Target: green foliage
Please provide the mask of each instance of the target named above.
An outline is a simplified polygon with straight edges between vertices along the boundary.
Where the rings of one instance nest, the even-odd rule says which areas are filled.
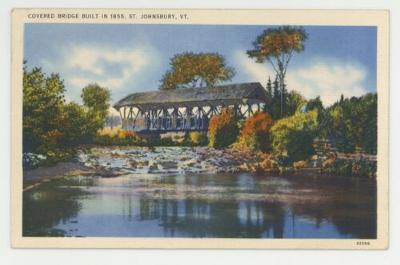
[[[271,82],[271,79],[269,77],[267,84],[267,95],[271,98],[271,102],[266,105],[266,110],[271,116],[275,120],[294,115],[298,111],[299,111],[306,105],[307,101],[301,94],[293,90],[288,93],[287,94],[286,89],[283,89],[283,94],[279,87],[281,87],[279,83],[278,78],[275,78],[274,82]]]
[[[266,111],[271,115],[272,119],[276,120],[281,118],[281,92],[279,88],[279,83],[277,77],[272,83],[270,78],[269,77],[267,84],[267,95],[271,98],[271,102],[268,104],[266,104]]]
[[[61,144],[65,146],[73,146],[85,142],[89,141],[92,133],[89,132],[88,124],[90,123],[85,110],[83,107],[73,102],[65,104],[62,109],[62,126],[59,127],[64,136]]]
[[[286,88],[285,79],[287,68],[292,57],[295,52],[298,53],[302,52],[305,48],[304,43],[308,37],[308,35],[302,27],[282,26],[283,27],[270,28],[262,32],[253,43],[253,49],[247,51],[247,55],[251,58],[253,58],[259,63],[263,63],[266,61],[271,64],[276,74],[277,80],[279,82],[280,102],[280,118],[289,115],[285,115],[285,103]],[[275,119],[275,115],[271,116]]]
[[[131,145],[138,146],[143,145],[147,142],[143,139],[137,134],[136,133],[131,131],[117,130],[116,132],[110,133],[98,133],[94,138],[94,143],[102,145],[107,145],[114,146],[112,145],[121,146],[127,146]]]
[[[40,166],[48,166],[61,161],[67,161],[72,159],[76,154],[75,150],[74,150],[70,148],[54,148],[56,149],[48,150],[42,150],[41,154],[28,153],[24,153],[23,156],[23,167],[26,168],[36,168]]]
[[[306,106],[306,110],[309,111],[316,109],[320,112],[324,111],[323,103],[322,102],[319,95],[315,99],[311,99],[307,101]]]
[[[102,129],[104,125],[108,112],[110,105],[110,91],[107,89],[100,86],[96,84],[90,84],[82,89],[81,97],[83,101],[84,105],[87,109],[88,127],[88,131],[93,133],[91,137],[94,137],[97,130]]]
[[[239,146],[242,145],[253,150],[269,151],[270,147],[270,131],[272,124],[273,126],[273,121],[269,114],[262,112],[258,112],[252,116],[247,118],[241,128],[240,136],[238,142]]]
[[[89,85],[83,88],[82,90],[81,97],[83,101],[84,105],[95,112],[99,113],[99,115],[103,115],[105,116],[110,105],[109,103],[110,99],[110,92],[108,89],[100,87],[98,84],[89,84]]]
[[[95,85],[90,85],[84,88],[82,92],[82,96],[85,106],[81,106],[75,103],[66,103],[64,97],[65,90],[63,81],[58,74],[45,75],[40,68],[33,68],[31,71],[24,67],[23,72],[23,152],[40,154],[46,157],[46,162],[54,162],[58,160],[62,160],[66,157],[70,157],[70,149],[79,144],[91,142],[99,129],[103,127],[104,122],[109,106],[110,94],[108,90]]]
[[[328,137],[333,140],[335,144],[341,152],[349,153],[354,152],[356,147],[360,147],[364,151],[371,154],[376,154],[377,150],[377,94],[370,93],[360,97],[353,97],[349,99],[342,99],[327,109],[327,114],[325,115],[324,126],[325,130],[324,134]]]
[[[65,89],[63,82],[58,74],[45,75],[40,68],[33,68],[30,72],[24,67],[23,80],[23,146],[24,152],[28,152],[45,145],[51,147],[57,146],[62,135],[59,130],[60,123],[62,119],[62,108],[65,100],[63,93]]]
[[[186,138],[185,141],[188,145],[195,146],[205,146],[208,144],[208,140],[207,133],[194,131],[195,132],[190,132],[188,133]]]
[[[180,144],[173,140],[171,137],[165,137],[167,138],[153,139],[149,142],[150,147],[151,146],[175,146],[180,145]]]
[[[317,111],[311,111],[306,113],[301,113],[299,112],[290,117],[279,120],[271,127],[272,143],[272,148],[275,155],[279,156],[286,157],[292,161],[307,160],[314,152],[312,144],[315,137],[317,126]]]
[[[363,159],[359,160],[354,160],[337,159],[322,169],[324,173],[340,175],[348,176],[371,177],[375,176],[377,168],[376,167],[376,162]]]
[[[239,133],[239,129],[236,117],[235,118],[234,112],[230,109],[224,109],[220,115],[213,116],[210,121],[208,130],[209,140],[209,147],[220,148],[226,147],[235,142],[237,138]]]
[[[217,53],[197,53],[187,52],[185,53],[177,54],[171,59],[170,64],[171,69],[165,73],[161,81],[160,89],[164,90],[168,90],[180,88],[212,86],[222,81],[230,80],[234,75],[234,69],[227,66],[224,57]]]
[[[283,117],[286,117],[294,115],[296,112],[301,111],[302,108],[306,105],[307,101],[301,94],[293,90],[294,91],[290,91],[285,97],[285,101],[284,102],[285,104]]]

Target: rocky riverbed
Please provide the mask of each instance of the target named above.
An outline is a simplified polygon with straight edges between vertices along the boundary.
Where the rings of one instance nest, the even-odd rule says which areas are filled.
[[[125,174],[145,174],[152,173],[156,174],[169,173],[203,173],[234,172],[239,171],[242,164],[240,157],[234,152],[227,150],[218,150],[205,147],[156,147],[152,148],[144,147],[127,147],[109,148],[96,147],[89,150],[79,152],[78,159],[85,166],[94,169],[99,172],[104,171],[104,177]]]
[[[24,170],[24,190],[28,190],[52,179],[67,176],[72,176],[87,175],[108,178],[131,174],[179,174],[183,175],[189,173],[206,173],[210,174],[219,173],[250,172],[263,172],[274,169],[274,163],[269,155],[261,153],[251,153],[229,149],[218,150],[206,147],[93,147],[80,149],[76,158],[69,162],[60,162],[55,165],[48,167],[42,167]]]

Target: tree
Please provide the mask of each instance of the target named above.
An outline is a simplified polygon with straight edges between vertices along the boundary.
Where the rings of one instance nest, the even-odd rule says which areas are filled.
[[[332,107],[329,113],[330,115],[331,123],[329,127],[329,137],[333,140],[335,145],[338,149],[338,151],[346,153],[350,153],[354,152],[356,145],[356,141],[354,133],[354,127],[352,123],[350,118],[346,115],[343,107],[339,105]]]
[[[320,98],[320,96],[318,96],[314,99],[309,99],[306,105],[306,110],[309,111],[316,109],[319,111],[323,111],[324,109],[323,104]]]
[[[90,137],[94,134],[89,131],[88,123],[90,124],[87,113],[85,111],[84,107],[74,102],[69,103],[64,105],[62,109],[62,121],[59,126],[62,133],[63,137],[61,144],[65,146],[73,146],[82,143],[86,143],[91,141]]]
[[[252,116],[248,117],[245,121],[243,125],[240,133],[239,144],[242,144],[247,147],[251,149],[264,151],[268,151],[270,148],[270,130],[273,124],[273,121],[270,115],[264,112],[257,112]]]
[[[94,137],[96,132],[104,126],[110,104],[110,91],[106,88],[101,87],[96,84],[90,84],[82,89],[81,97],[83,101],[84,105],[87,109],[88,122],[89,130]]]
[[[58,74],[52,74],[48,76],[42,72],[41,68],[34,68],[30,71],[24,66],[23,73],[23,146],[24,152],[30,152],[35,151],[39,148],[43,148],[46,146],[56,146],[62,135],[59,129],[61,119],[62,107],[65,101],[63,93],[65,89],[63,81]]]
[[[377,150],[377,93],[369,93],[360,97],[346,98],[342,95],[339,101],[334,104],[326,110],[325,119],[326,136],[332,140],[340,152],[350,153],[355,151],[356,147],[362,148],[363,151],[372,154],[376,154]]]
[[[310,157],[314,153],[313,142],[315,135],[316,137],[317,121],[317,110],[306,112],[307,113],[298,112],[294,115],[289,117],[278,120],[271,128],[272,144],[272,148],[275,155],[289,158],[290,161],[295,161],[304,160]]]
[[[82,89],[81,97],[85,106],[91,110],[105,117],[107,113],[110,106],[110,91],[106,88],[100,87],[98,84],[94,83],[95,84],[90,84]]]
[[[361,103],[363,107],[361,111],[363,114],[362,122],[363,130],[361,137],[362,138],[361,145],[362,149],[368,153],[373,154],[377,154],[377,93],[373,94],[369,94],[365,95],[362,99],[362,103]]]
[[[170,61],[170,65],[171,69],[165,73],[161,81],[160,90],[171,90],[179,88],[192,88],[205,86],[210,87],[220,82],[230,80],[234,75],[234,69],[230,67],[226,66],[225,60],[223,56],[217,53],[196,53],[188,52],[175,55]]]
[[[266,85],[267,95],[271,98],[273,97],[272,84],[271,78],[269,77],[268,76],[268,80]]]
[[[266,29],[262,34],[258,36],[255,42],[253,43],[254,49],[247,51],[247,55],[251,58],[255,58],[257,63],[263,63],[268,60],[277,75],[280,88],[281,105],[280,112],[283,117],[284,112],[285,77],[288,65],[295,51],[298,53],[304,51],[304,43],[307,38],[307,34],[302,27],[283,26],[281,27]]]
[[[270,97],[271,101],[269,104],[265,104],[264,111],[265,111],[271,115],[273,114],[271,114],[273,110],[272,105],[272,101],[274,94],[272,87],[272,82],[270,77],[268,77],[268,80],[266,86],[266,92],[269,99]]]
[[[280,111],[280,97],[279,84],[276,76],[274,80],[272,83],[270,78],[268,79],[267,88],[267,92],[271,99],[271,102],[268,104],[266,104],[266,110],[271,116],[273,120],[277,120],[277,119],[281,118]]]
[[[285,99],[285,103],[286,107],[285,116],[291,116],[295,114],[295,113],[299,111],[305,106],[307,101],[306,100],[301,94],[295,91],[290,91],[287,95]]]
[[[237,138],[239,133],[239,129],[235,115],[232,109],[227,108],[223,110],[221,114],[213,116],[210,120],[208,129],[209,141],[209,147],[221,148],[226,147],[230,145],[235,142]]]
[[[316,110],[318,114],[318,137],[323,138],[321,139],[326,139],[328,135],[328,131],[330,130],[330,120],[329,113],[326,111],[320,98],[320,96],[317,96],[316,98],[308,100],[305,106],[305,111],[309,111]]]

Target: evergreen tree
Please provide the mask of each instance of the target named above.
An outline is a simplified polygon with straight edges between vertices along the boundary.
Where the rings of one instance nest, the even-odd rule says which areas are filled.
[[[268,76],[267,86],[266,84],[267,95],[268,95],[271,99],[273,95],[272,86],[271,78],[269,77]]]
[[[273,95],[272,86],[272,82],[270,77],[268,77],[268,80],[266,86],[266,91],[268,96],[271,101],[270,103],[265,105],[265,109],[264,110],[271,115],[272,111],[272,107],[271,103],[272,105]]]
[[[304,44],[308,36],[304,29],[300,27],[282,26],[284,27],[271,28],[267,29],[260,35],[257,38],[253,43],[253,49],[246,52],[248,56],[255,59],[257,63],[262,63],[266,62],[270,63],[274,70],[279,81],[281,95],[280,99],[281,103],[280,108],[280,114],[282,118],[284,115],[284,99],[285,81],[288,65],[294,53],[294,52],[299,53],[303,51],[305,47]]]
[[[272,84],[272,88],[273,92],[271,106],[271,117],[275,120],[281,118],[280,111],[280,100],[281,96],[278,79],[276,76],[275,79],[273,83]]]

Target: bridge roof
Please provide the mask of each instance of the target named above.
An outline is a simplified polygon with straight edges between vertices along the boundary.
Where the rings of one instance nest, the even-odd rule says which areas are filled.
[[[213,106],[239,104],[249,104],[266,103],[270,101],[266,92],[266,91],[261,84],[257,82],[251,83],[243,83],[217,86],[213,87],[189,88],[172,90],[156,91],[136,93],[131,94],[122,99],[115,104],[114,108],[118,109],[127,106],[138,107],[143,110],[159,108],[183,107],[190,106],[190,107],[211,105]]]

